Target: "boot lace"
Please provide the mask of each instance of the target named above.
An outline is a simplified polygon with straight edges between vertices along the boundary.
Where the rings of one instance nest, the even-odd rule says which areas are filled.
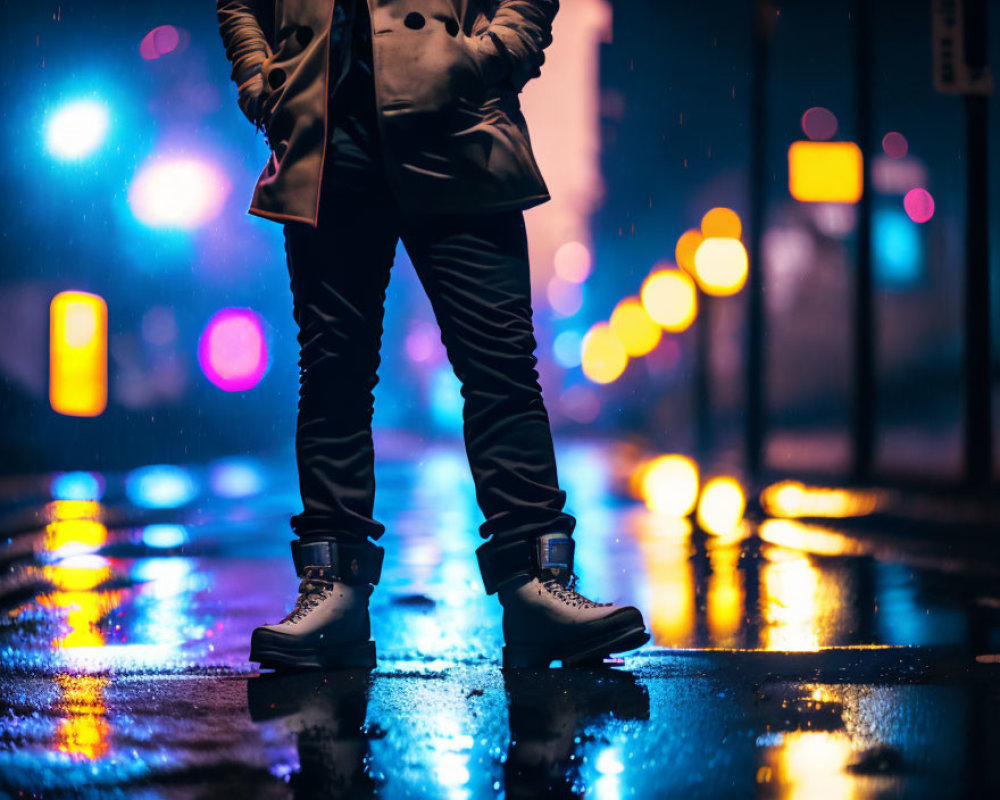
[[[556,578],[551,577],[541,582],[547,591],[561,601],[577,608],[586,609],[605,607],[610,607],[612,603],[600,603],[591,600],[576,591],[577,577],[576,573],[571,573],[569,580],[565,585],[559,582]]]
[[[324,599],[333,587],[333,580],[320,568],[306,567],[303,573],[303,578],[299,586],[295,607],[280,623],[295,623],[304,617]]]

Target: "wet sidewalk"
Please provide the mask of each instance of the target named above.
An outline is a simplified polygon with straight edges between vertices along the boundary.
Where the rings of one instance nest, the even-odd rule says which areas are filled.
[[[225,459],[203,465],[150,467],[124,474],[69,474],[0,480],[3,623],[0,629],[0,792],[6,796],[140,796],[472,798],[592,797],[933,798],[995,796],[1000,784],[1000,673],[989,654],[1000,652],[1000,564],[967,548],[898,546],[901,531],[861,531],[866,498],[845,505],[847,519],[804,522],[787,506],[779,516],[712,534],[620,496],[602,447],[572,442],[560,452],[560,476],[579,522],[577,567],[582,593],[641,607],[654,639],[615,669],[501,673],[500,607],[484,593],[475,562],[480,517],[462,450],[432,447],[415,463],[388,444],[379,451],[377,516],[387,525],[385,573],[371,601],[380,665],[374,672],[259,676],[246,660],[250,629],[285,614],[297,588],[290,561],[288,518],[298,503],[291,458]],[[831,497],[816,495],[814,513]]]

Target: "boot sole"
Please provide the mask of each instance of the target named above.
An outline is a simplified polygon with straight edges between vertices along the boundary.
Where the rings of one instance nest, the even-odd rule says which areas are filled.
[[[340,644],[325,648],[298,646],[285,642],[276,641],[271,637],[262,637],[255,631],[251,638],[250,661],[259,663],[261,669],[287,670],[304,669],[344,669],[353,668],[374,669],[376,665],[376,649],[374,640]]]
[[[599,665],[613,653],[625,652],[640,647],[650,640],[650,636],[641,625],[621,631],[613,631],[587,640],[555,646],[539,645],[508,645],[503,648],[503,669],[547,669],[552,661],[559,660],[564,667],[592,666]]]

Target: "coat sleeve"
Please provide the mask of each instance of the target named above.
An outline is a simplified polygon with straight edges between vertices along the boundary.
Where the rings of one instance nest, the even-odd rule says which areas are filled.
[[[552,41],[552,24],[559,7],[559,0],[500,0],[488,31],[499,52],[510,64],[509,80],[519,92],[530,79],[540,76],[540,69],[545,59],[544,50]]]
[[[260,72],[263,61],[272,53],[262,23],[270,3],[259,0],[217,0],[217,15],[220,32],[227,57],[232,65],[231,78],[240,88]]]

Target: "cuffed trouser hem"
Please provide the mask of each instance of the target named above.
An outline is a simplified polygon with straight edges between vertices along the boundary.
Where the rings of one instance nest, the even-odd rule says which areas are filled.
[[[373,522],[366,524],[362,522],[348,528],[331,521],[316,517],[308,517],[304,515],[293,515],[289,521],[289,525],[293,533],[302,541],[317,539],[348,542],[352,541],[357,542],[368,540],[377,540],[384,534],[385,528],[382,524]]]

